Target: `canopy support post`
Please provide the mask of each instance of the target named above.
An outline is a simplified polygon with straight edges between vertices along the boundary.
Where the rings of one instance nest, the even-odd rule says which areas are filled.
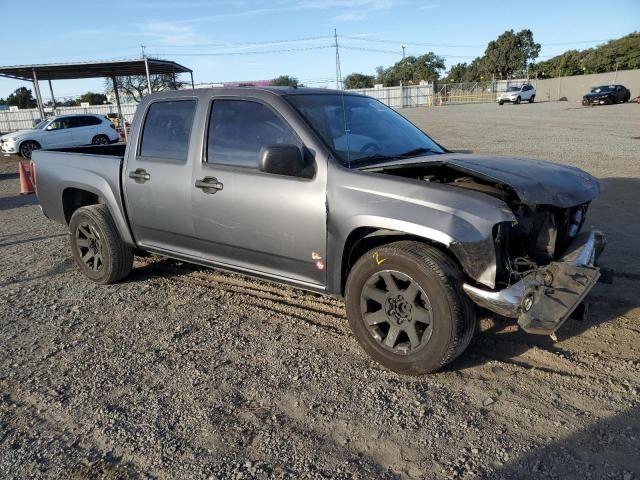
[[[192,89],[195,89],[193,77],[193,73],[194,72],[190,71],[190,75],[191,79]]]
[[[148,94],[152,94],[151,85],[150,73],[149,68],[148,59],[145,57],[144,59],[146,74],[148,85]]]
[[[124,135],[125,140],[128,144],[128,135],[127,131],[126,122],[122,113],[121,105],[118,90],[117,83],[115,75],[111,77],[112,79],[117,108],[118,114],[120,121],[120,126]]]
[[[53,92],[51,80],[49,78],[48,82],[50,90],[52,102],[53,104],[53,110],[54,116],[56,113],[56,107],[57,109],[56,101],[54,96],[54,92]]]
[[[35,68],[32,69],[34,89],[36,94],[36,98],[39,111],[41,116],[41,120],[45,119],[44,105],[43,104],[41,95],[38,82],[37,76]]]

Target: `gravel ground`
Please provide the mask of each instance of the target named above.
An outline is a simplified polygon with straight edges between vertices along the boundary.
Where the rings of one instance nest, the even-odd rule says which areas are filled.
[[[640,479],[640,257],[637,252],[640,229],[640,168],[638,164],[640,105],[576,108],[566,103],[538,103],[531,105],[470,105],[404,111],[409,117],[449,148],[551,159],[577,165],[602,178],[607,190],[591,211],[588,222],[608,233],[610,244],[602,260],[620,272],[614,286],[597,285],[591,295],[591,319],[569,322],[558,332],[558,340],[524,334],[503,318],[484,318],[468,352],[442,372],[419,378],[402,377],[380,368],[363,353],[348,330],[342,301],[156,257],[138,258],[132,276],[118,285],[94,286],[77,272],[70,256],[65,228],[44,219],[33,196],[19,196],[15,157],[0,159],[0,478],[511,478]]]

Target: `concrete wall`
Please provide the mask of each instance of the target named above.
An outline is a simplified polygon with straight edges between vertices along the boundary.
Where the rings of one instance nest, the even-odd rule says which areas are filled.
[[[595,86],[614,83],[626,86],[631,92],[631,99],[640,95],[640,69],[635,70],[629,70],[614,72],[595,74],[581,75],[539,80],[533,82],[536,86],[536,99],[540,101],[549,100],[557,100],[565,96],[569,102],[582,102],[582,96]]]

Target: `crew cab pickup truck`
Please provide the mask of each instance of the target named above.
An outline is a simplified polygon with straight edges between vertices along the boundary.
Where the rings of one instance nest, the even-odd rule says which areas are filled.
[[[600,194],[599,181],[579,169],[548,162],[457,153],[445,149],[395,111],[376,100],[356,93],[306,88],[221,88],[157,93],[143,98],[134,117],[128,144],[33,152],[37,193],[44,215],[69,226],[71,251],[80,270],[95,283],[106,284],[124,279],[131,272],[134,252],[149,252],[211,267],[233,271],[321,293],[344,297],[349,325],[365,351],[387,368],[406,374],[422,374],[439,369],[463,353],[476,329],[476,305],[516,320],[522,329],[533,334],[554,334],[598,280],[601,271],[595,263],[604,246],[604,235],[596,231],[581,231],[590,202]]]

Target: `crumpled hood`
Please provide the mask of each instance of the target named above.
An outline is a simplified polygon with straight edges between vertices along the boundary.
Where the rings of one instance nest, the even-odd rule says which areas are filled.
[[[590,201],[599,196],[601,190],[599,181],[594,177],[580,169],[570,166],[539,160],[470,154],[453,153],[417,158],[407,159],[390,163],[394,165],[424,163],[439,163],[484,180],[509,185],[516,193],[523,203],[534,204],[546,204],[566,208],[578,205]]]

